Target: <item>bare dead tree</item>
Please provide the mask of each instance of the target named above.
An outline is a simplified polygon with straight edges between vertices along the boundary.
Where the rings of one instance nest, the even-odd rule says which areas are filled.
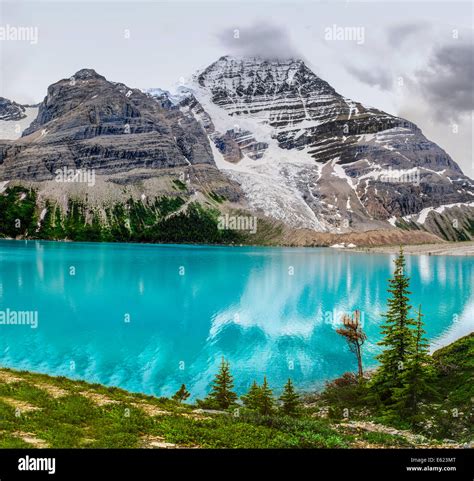
[[[362,346],[367,338],[367,337],[362,328],[360,320],[360,311],[356,310],[352,317],[345,313],[342,318],[343,327],[335,331],[345,338],[348,344],[350,349],[356,356],[358,364],[358,375],[359,379],[363,379],[362,351]]]

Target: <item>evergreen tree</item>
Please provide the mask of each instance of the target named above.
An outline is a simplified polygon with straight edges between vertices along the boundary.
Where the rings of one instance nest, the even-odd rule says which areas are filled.
[[[60,206],[56,205],[54,215],[54,230],[53,239],[62,239],[65,237],[65,233],[63,228],[61,212]]]
[[[281,408],[284,414],[294,416],[298,414],[299,407],[300,405],[299,396],[296,392],[293,385],[291,379],[289,379],[285,385],[284,390],[282,394],[279,399],[283,403]]]
[[[264,377],[264,381],[262,385],[259,389],[258,402],[257,401],[258,411],[263,415],[271,415],[274,409],[274,404],[273,393],[268,384],[266,376]]]
[[[187,390],[185,384],[182,384],[180,388],[172,397],[172,399],[179,402],[183,402],[189,398],[190,397],[190,393]]]
[[[247,394],[242,396],[241,398],[243,402],[245,407],[249,409],[256,410],[258,410],[259,404],[260,388],[256,382],[255,379]]]
[[[230,372],[230,365],[225,360],[223,356],[222,358],[220,369],[214,380],[212,390],[208,397],[210,404],[222,409],[227,409],[237,401],[237,396],[233,389],[234,385],[233,382],[233,378]]]
[[[391,402],[394,389],[400,388],[403,383],[403,372],[410,357],[414,350],[414,337],[412,327],[415,323],[410,316],[409,293],[409,278],[405,273],[405,260],[402,248],[395,261],[395,268],[393,276],[389,281],[388,292],[392,295],[388,300],[388,312],[384,315],[386,322],[382,326],[383,339],[378,343],[386,349],[376,358],[381,362],[373,383],[378,389],[382,400],[386,403]]]
[[[413,415],[417,414],[418,408],[418,404],[423,397],[430,393],[435,393],[435,390],[431,387],[434,376],[434,371],[432,365],[432,359],[429,353],[429,344],[426,339],[424,330],[421,309],[419,305],[414,336],[414,350],[413,354],[406,364],[402,378],[403,384],[401,388],[395,389],[394,398],[397,402],[397,407],[403,412]]]

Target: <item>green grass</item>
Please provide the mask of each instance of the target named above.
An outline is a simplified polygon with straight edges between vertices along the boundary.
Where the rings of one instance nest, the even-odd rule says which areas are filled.
[[[468,441],[474,439],[474,333],[472,333],[433,353],[437,373],[436,386],[438,393],[438,403],[433,407],[427,406],[426,416],[431,416],[434,425],[431,431],[436,437],[445,437],[453,439],[460,439]]]
[[[411,447],[414,445],[406,440],[403,436],[377,432],[369,432],[360,434],[360,439],[367,442],[371,444],[382,445],[390,445],[396,447]]]
[[[20,378],[19,382],[13,379],[8,382],[0,381],[0,447],[26,447],[30,444],[22,439],[22,434],[27,433],[52,448],[136,448],[145,446],[149,437],[184,447],[221,448],[288,448],[349,447],[352,437],[339,434],[328,421],[315,419],[309,416],[299,419],[280,416],[261,416],[244,410],[237,418],[232,412],[222,414],[194,413],[194,406],[180,404],[169,399],[131,393],[121,389],[40,374],[2,369],[0,374]],[[166,413],[154,415],[139,407],[143,403]],[[101,406],[88,396],[89,392],[109,402]],[[62,397],[54,397],[44,386],[61,389]],[[35,410],[24,410],[24,406],[39,408]],[[20,405],[20,414],[14,407]]]
[[[0,438],[0,448],[13,449],[27,448],[31,448],[30,444],[22,440],[17,437],[12,436],[8,434],[3,434]]]
[[[340,437],[336,431],[325,425],[321,430],[321,423],[308,421],[303,430],[301,423],[294,419],[288,420],[285,426],[265,422],[261,423],[245,417],[235,417],[231,415],[216,415],[212,419],[200,420],[195,421],[179,416],[163,419],[159,424],[157,432],[163,435],[167,441],[187,446],[197,445],[208,448],[289,448],[348,447],[347,443]]]

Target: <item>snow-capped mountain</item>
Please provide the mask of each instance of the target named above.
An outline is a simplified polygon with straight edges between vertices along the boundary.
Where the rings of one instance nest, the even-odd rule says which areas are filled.
[[[450,208],[474,201],[474,186],[448,154],[424,136],[419,128],[410,122],[343,97],[315,74],[301,60],[273,61],[256,58],[238,58],[225,56],[191,78],[180,108],[191,113],[203,125],[213,145],[216,166],[240,184],[251,208],[298,228],[308,228],[320,231],[337,232],[385,227],[399,221],[413,221],[413,216],[425,209],[433,209],[444,205],[443,211],[448,212]]]
[[[224,212],[245,212],[259,217],[269,229],[270,242],[304,245],[327,245],[338,234],[373,236],[368,231],[389,232],[392,243],[415,236],[419,241],[436,239],[432,235],[451,240],[473,238],[474,212],[474,185],[447,153],[426,138],[413,123],[343,97],[299,60],[280,61],[226,56],[196,74],[173,94],[157,87],[143,91],[107,79],[91,69],[84,69],[51,85],[32,120],[23,106],[7,101],[0,105],[0,184],[27,182],[37,190],[38,212],[43,212],[49,199],[68,209],[68,199],[74,198],[103,212],[110,208],[110,203],[127,201],[132,197],[145,202],[164,196],[182,196],[186,203],[198,202]],[[63,169],[94,169],[97,185],[92,189],[82,184],[58,183],[54,181],[56,170]],[[14,124],[16,137],[10,131]]]

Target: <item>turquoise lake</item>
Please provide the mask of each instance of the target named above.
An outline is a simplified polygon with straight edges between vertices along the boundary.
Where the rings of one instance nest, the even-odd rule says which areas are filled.
[[[0,365],[90,381],[156,395],[172,395],[184,382],[195,398],[204,396],[223,356],[230,361],[238,392],[242,393],[255,378],[259,383],[265,374],[277,393],[289,376],[301,390],[317,389],[326,381],[356,367],[354,358],[335,329],[343,312],[361,310],[368,341],[364,347],[365,367],[374,366],[380,337],[379,328],[386,305],[388,280],[393,270],[393,255],[349,252],[328,248],[273,248],[77,243],[0,240],[0,311],[33,311],[37,313],[38,326],[0,324]],[[434,346],[442,345],[474,330],[474,258],[442,256],[407,256],[407,271],[411,278],[412,305],[422,304],[427,335]]]

